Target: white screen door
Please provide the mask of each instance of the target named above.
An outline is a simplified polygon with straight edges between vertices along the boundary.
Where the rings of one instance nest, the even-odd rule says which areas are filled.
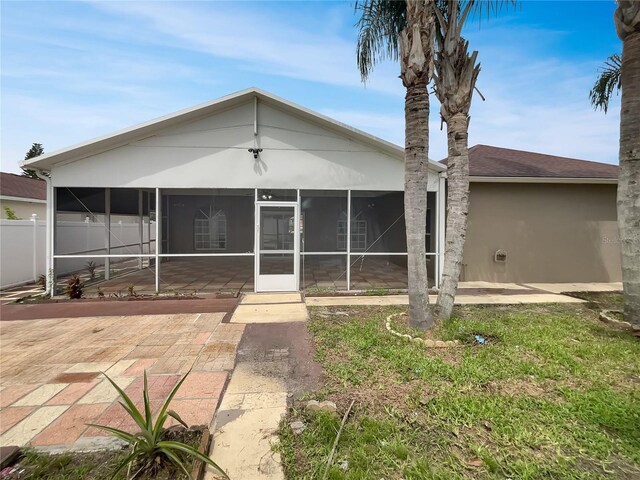
[[[258,204],[258,219],[257,226],[258,254],[256,258],[256,291],[260,292],[293,291],[298,291],[299,263],[299,216],[297,203],[283,202],[264,202]]]

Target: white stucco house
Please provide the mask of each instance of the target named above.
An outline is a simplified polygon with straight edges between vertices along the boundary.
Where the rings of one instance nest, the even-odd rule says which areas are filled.
[[[118,290],[131,283],[139,290],[209,290],[290,291],[313,288],[345,290],[381,287],[406,288],[406,243],[403,209],[403,148],[255,88],[249,89],[139,125],[29,160],[24,165],[49,173],[47,257],[50,269],[67,272],[72,261],[104,264],[102,288]],[[427,251],[426,261],[432,282],[437,285],[441,267],[444,230],[444,165],[429,161]],[[89,221],[104,225],[104,245],[97,249],[81,249],[58,237],[55,224],[71,214],[83,214]],[[113,218],[139,223],[139,233],[135,241],[121,239]]]

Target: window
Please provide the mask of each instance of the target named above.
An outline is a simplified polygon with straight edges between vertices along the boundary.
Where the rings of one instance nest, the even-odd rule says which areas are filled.
[[[227,233],[226,214],[221,210],[215,211],[213,205],[209,205],[208,211],[204,208],[198,211],[194,220],[194,238],[195,250],[226,250]]]
[[[359,212],[351,221],[351,251],[364,251],[367,247],[367,221],[360,218],[363,212]],[[337,250],[346,250],[347,226],[347,217],[346,212],[342,212],[337,223]]]

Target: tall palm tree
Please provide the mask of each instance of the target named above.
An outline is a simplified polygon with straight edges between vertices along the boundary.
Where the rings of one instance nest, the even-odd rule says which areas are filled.
[[[468,143],[469,112],[475,86],[480,70],[480,65],[476,63],[478,52],[468,53],[468,41],[461,36],[462,28],[471,9],[474,5],[473,1],[467,2],[460,12],[460,2],[456,0],[448,0],[445,8],[435,10],[439,25],[436,30],[437,48],[435,59],[435,92],[441,104],[440,114],[447,126],[448,148],[447,173],[448,181],[444,265],[436,309],[436,314],[439,319],[448,319],[452,312],[460,274],[466,236],[469,201],[469,166]]]
[[[403,1],[381,0],[363,0],[355,5],[361,13],[358,25],[357,61],[363,80],[367,79],[375,64],[382,59],[400,60],[400,77],[406,90],[405,101],[405,166],[404,199],[408,263],[409,322],[412,327],[426,329],[434,325],[429,308],[425,237],[426,225],[429,131],[429,95],[427,88],[433,73],[433,54],[435,29],[434,0],[409,0]]]
[[[589,94],[591,104],[596,109],[600,108],[607,113],[610,100],[614,90],[619,93],[621,86],[621,73],[622,59],[617,53],[607,58],[604,66],[601,70],[601,74],[596,81]]]
[[[615,12],[614,19],[617,34],[623,43],[621,77],[621,104],[619,158],[619,175],[617,197],[617,209],[622,265],[622,275],[624,295],[624,319],[640,331],[640,2],[632,0],[618,0],[618,6]]]

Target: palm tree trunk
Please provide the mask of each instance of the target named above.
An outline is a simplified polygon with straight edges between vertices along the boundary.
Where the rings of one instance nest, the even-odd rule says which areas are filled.
[[[624,295],[624,319],[640,331],[640,3],[620,0],[615,17],[617,33],[623,41],[621,87],[620,143],[619,158],[619,176],[617,198],[617,208],[622,267],[622,275]]]
[[[404,198],[408,261],[409,324],[415,328],[428,329],[434,324],[429,311],[428,285],[425,238],[427,201],[428,163],[427,155],[428,149],[428,138],[429,96],[426,78],[407,86],[405,100],[405,193]]]
[[[429,95],[427,87],[433,72],[434,12],[434,0],[406,0],[407,23],[399,37],[401,64],[401,79],[406,90],[405,103],[405,191],[404,199],[407,247],[409,310],[409,323],[413,328],[427,329],[434,325],[429,309],[428,282],[426,263],[426,247],[425,243],[428,181],[429,111]]]
[[[444,264],[440,288],[437,301],[436,313],[439,319],[448,319],[452,312],[462,265],[464,245],[466,236],[469,201],[469,167],[468,144],[468,118],[466,114],[458,113],[447,119],[448,155],[447,174],[448,178],[447,211]]]

